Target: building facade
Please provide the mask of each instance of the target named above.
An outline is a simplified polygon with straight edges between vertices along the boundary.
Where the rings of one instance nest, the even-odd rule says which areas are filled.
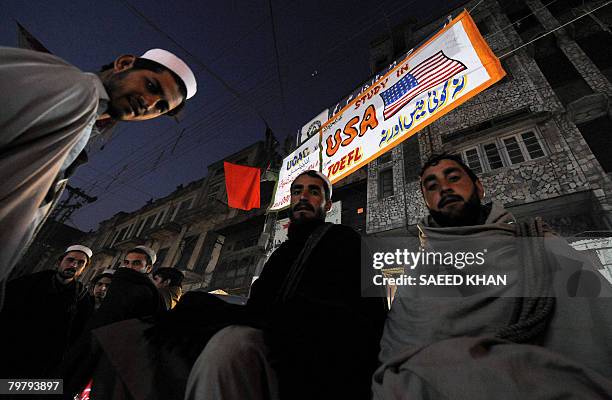
[[[603,8],[561,29],[563,24],[601,5],[602,1],[585,1],[559,0],[545,6],[540,0],[524,0],[508,2],[488,0],[466,4],[467,10],[475,6],[472,16],[495,55],[502,56],[502,66],[508,74],[502,80],[435,122],[370,164],[368,170],[367,233],[377,235],[413,232],[416,224],[426,213],[419,186],[418,173],[422,164],[431,154],[445,152],[457,154],[480,176],[486,191],[486,198],[501,203],[518,217],[541,216],[557,231],[567,236],[593,231],[608,231],[612,229],[612,154],[608,150],[612,144],[611,100],[612,94],[612,60],[609,56],[612,40],[610,30],[612,8]],[[373,42],[371,54],[373,69],[386,66],[405,50],[417,45],[444,25],[445,15],[425,25],[409,23],[402,26],[403,34]],[[398,47],[398,37],[406,39],[406,45]],[[555,30],[551,34],[532,41],[545,33]]]
[[[140,209],[130,213],[121,212],[100,224],[99,229],[87,238],[86,243],[93,249],[92,265],[82,279],[87,281],[105,269],[118,267],[128,251],[137,245],[147,245],[157,252],[157,260],[153,268],[172,267],[182,270],[186,274],[185,289],[204,287],[212,290],[220,288],[232,294],[247,295],[256,269],[263,261],[265,243],[259,241],[266,221],[265,211],[272,196],[274,182],[261,182],[261,208],[249,211],[245,211],[229,208],[227,202],[223,161],[258,167],[263,169],[279,160],[275,150],[276,140],[269,132],[265,139],[208,166],[208,176],[185,185],[181,185],[169,195],[152,201]]]

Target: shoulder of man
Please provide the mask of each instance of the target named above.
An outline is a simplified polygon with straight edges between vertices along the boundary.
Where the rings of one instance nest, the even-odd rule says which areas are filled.
[[[41,283],[44,284],[48,282],[50,285],[51,281],[51,278],[55,275],[56,271],[51,269],[49,269],[22,276],[8,282],[7,285],[8,288]]]
[[[3,69],[1,76],[4,78],[9,78],[14,75],[18,82],[5,82],[8,84],[24,84],[33,81],[42,89],[50,89],[53,91],[57,91],[64,87],[69,87],[74,90],[82,88],[88,93],[96,93],[97,87],[95,80],[99,78],[94,74],[83,72],[79,68],[52,54],[24,49],[5,47],[0,47],[0,58]],[[25,80],[19,79],[19,72],[29,74],[30,80]],[[36,78],[34,81],[32,77]]]
[[[123,267],[117,269],[113,276],[111,285],[118,280],[122,282],[122,280],[136,283],[151,282],[147,275],[129,268]]]
[[[352,244],[361,242],[361,235],[357,231],[350,227],[346,225],[340,224],[331,224],[327,231],[321,240],[328,240],[331,236],[336,240],[341,240],[335,244],[339,244],[337,245],[350,243]]]
[[[23,60],[43,62],[48,64],[63,65],[77,69],[76,67],[57,56],[49,53],[27,49],[0,46],[0,59],[7,63],[11,63],[19,60]]]

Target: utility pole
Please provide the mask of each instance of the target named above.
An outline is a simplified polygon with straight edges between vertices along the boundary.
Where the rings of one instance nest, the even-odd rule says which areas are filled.
[[[37,272],[37,267],[41,265],[41,261],[46,262],[53,253],[61,249],[56,249],[58,240],[56,234],[59,227],[67,221],[74,212],[85,205],[96,201],[97,197],[88,195],[79,188],[67,185],[66,188],[67,197],[59,203],[55,207],[20,261],[18,265],[14,270],[13,277],[27,274]]]

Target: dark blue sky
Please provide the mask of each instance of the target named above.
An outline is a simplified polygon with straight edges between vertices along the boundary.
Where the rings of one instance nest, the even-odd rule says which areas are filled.
[[[95,229],[98,223],[120,211],[132,211],[144,205],[149,198],[167,195],[178,185],[206,176],[206,166],[264,137],[265,124],[257,114],[262,114],[279,140],[296,133],[299,128],[321,111],[344,97],[370,76],[368,46],[371,41],[389,31],[390,27],[410,17],[422,20],[445,11],[451,2],[442,0],[324,1],[272,0],[282,83],[282,98],[274,46],[268,0],[238,1],[163,1],[123,0],[85,1],[14,0],[0,2],[0,46],[17,46],[16,20],[20,22],[52,52],[85,71],[95,71],[121,54],[141,54],[149,48],[160,47],[174,52],[192,66],[198,80],[198,93],[189,103],[179,125],[168,117],[146,122],[120,124],[105,149],[93,153],[88,164],[80,168],[70,183],[100,198],[73,214],[70,223],[83,230]],[[204,63],[241,95],[241,102],[200,66],[197,61]],[[130,9],[131,5],[164,32],[158,31]],[[167,38],[166,33],[186,49],[187,53]]]

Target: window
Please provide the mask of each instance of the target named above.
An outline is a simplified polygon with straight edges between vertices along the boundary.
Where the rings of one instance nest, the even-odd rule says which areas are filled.
[[[527,132],[520,134],[526,149],[531,159],[542,157],[545,155],[543,150],[534,132]]]
[[[178,204],[171,220],[175,220],[176,216],[191,208],[194,199],[193,197],[182,201]]]
[[[128,233],[127,233],[125,238],[132,238],[130,237],[134,236],[136,223],[135,225],[135,223],[131,223],[128,229]]]
[[[187,269],[187,264],[191,257],[195,247],[199,235],[193,235],[185,238],[182,244],[182,249],[180,258],[176,266],[178,269],[185,270]]]
[[[504,138],[503,140],[506,150],[508,156],[511,164],[517,164],[525,161],[524,157],[522,153],[516,137],[513,136],[508,138]]]
[[[122,241],[126,237],[128,232],[129,226],[126,226],[120,230],[117,239],[118,237],[118,241]]]
[[[378,158],[378,164],[381,165],[388,162],[392,161],[392,154],[389,150],[389,152],[385,153]]]
[[[467,165],[477,174],[496,170],[503,167],[513,165],[543,157],[546,155],[542,140],[535,131],[532,130],[513,135],[495,139],[494,141],[485,143],[459,151],[459,154]]]
[[[213,201],[217,196],[221,187],[220,183],[216,185],[209,188],[208,199],[209,201]]]
[[[138,235],[139,235],[144,231],[145,231],[151,227],[152,227],[152,222],[156,216],[157,215],[154,214],[147,216],[142,223],[142,224],[139,230]]]
[[[392,196],[394,192],[393,187],[393,172],[392,167],[384,170],[379,173],[379,197],[380,199]]]
[[[136,236],[139,237],[144,227],[146,221],[144,218],[140,223],[138,229],[136,231]]]
[[[466,163],[474,173],[478,174],[482,173],[482,165],[479,153],[477,147],[475,147],[464,151],[464,158],[466,161]]]
[[[168,214],[169,208],[165,208],[167,209],[162,210],[158,219],[157,225],[162,225],[165,221],[166,218]]]
[[[117,241],[119,237],[120,231],[117,231],[112,238],[112,239],[109,243],[109,247],[112,247]]]
[[[488,143],[483,145],[484,152],[489,166],[489,170],[494,170],[503,167],[503,163],[496,142],[491,142],[493,143]]]

